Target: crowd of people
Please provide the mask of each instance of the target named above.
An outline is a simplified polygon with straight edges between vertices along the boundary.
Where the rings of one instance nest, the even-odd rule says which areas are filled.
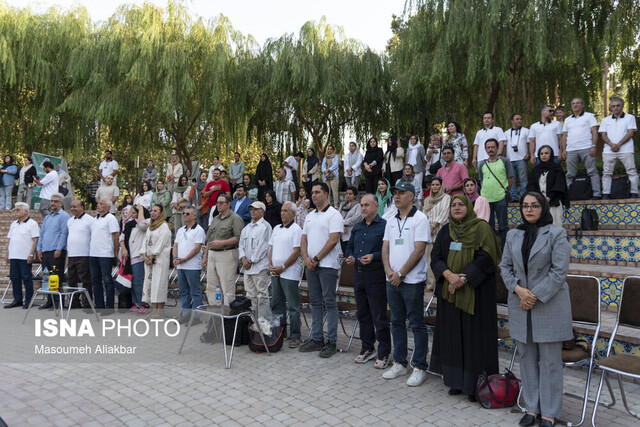
[[[459,124],[450,121],[446,139],[434,134],[427,148],[413,135],[405,149],[396,137],[389,137],[386,154],[371,137],[364,156],[352,142],[342,164],[332,145],[321,162],[312,148],[286,158],[276,170],[276,181],[268,155],[262,154],[254,176],[249,175],[237,152],[227,174],[218,159],[210,169],[192,175],[174,156],[163,180],[151,160],[143,174],[140,194],[124,197],[121,220],[116,219],[118,165],[108,150],[89,190],[96,205],[96,217],[87,214],[82,200],[73,200],[65,213],[59,175],[51,163],[44,161],[45,177],[33,176],[29,158],[20,172],[20,195],[42,184],[40,208],[44,218],[41,228],[29,215],[29,205],[18,199],[9,233],[8,256],[14,301],[4,308],[27,307],[33,295],[32,264],[39,261],[71,286],[85,286],[96,306],[109,315],[115,308],[115,293],[126,302],[127,313],[163,318],[171,266],[176,267],[181,301],[180,323],[187,323],[193,309],[202,304],[201,274],[207,272],[206,294],[210,301],[219,285],[224,305],[236,299],[236,278],[240,267],[251,306],[261,315],[289,316],[289,347],[331,358],[336,351],[338,312],[335,288],[342,262],[353,266],[355,295],[362,347],[354,362],[362,364],[375,359],[374,366],[389,380],[410,374],[406,385],[419,386],[427,378],[427,369],[442,375],[451,395],[464,394],[474,402],[477,376],[498,373],[496,293],[496,275],[500,273],[509,292],[510,333],[517,342],[522,368],[524,400],[527,410],[519,425],[533,425],[541,415],[541,425],[552,425],[562,409],[561,341],[571,338],[571,314],[566,281],[570,252],[562,221],[562,207],[567,205],[567,188],[580,161],[592,172],[597,134],[594,115],[582,111],[582,99],[572,100],[573,114],[563,122],[551,120],[552,106],[541,107],[541,120],[528,129],[522,127],[522,115],[514,114],[507,132],[493,124],[493,115],[486,112],[470,153]],[[633,197],[637,196],[637,177],[633,160],[634,117],[622,111],[622,99],[611,100],[613,115],[603,119],[599,130],[606,145],[602,197],[607,197],[614,163],[622,160],[631,179]],[[312,311],[311,338],[301,342],[299,281],[305,273]],[[427,360],[428,334],[424,318],[425,287],[437,297],[437,315],[430,364]],[[519,202],[523,222],[507,234],[507,198]],[[122,275],[131,275],[129,287],[113,280],[112,269],[120,263]],[[338,190],[341,163],[347,186],[345,200],[340,204]],[[13,159],[8,155],[0,172],[17,174]],[[407,325],[415,338],[413,356],[408,360]],[[595,198],[600,196],[600,180],[592,180]],[[468,166],[478,169],[479,181],[469,177]],[[69,305],[88,308],[88,301],[68,301]],[[50,309],[56,302],[50,299],[40,309]],[[174,243],[168,219],[173,216]],[[364,180],[364,195],[360,191],[361,176]],[[559,164],[566,159],[567,173]]]

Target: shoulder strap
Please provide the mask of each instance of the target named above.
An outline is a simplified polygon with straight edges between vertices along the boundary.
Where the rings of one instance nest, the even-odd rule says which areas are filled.
[[[488,164],[489,163],[488,161],[483,164],[487,166],[487,167],[492,176],[495,178],[503,190],[506,191],[506,189],[504,186],[494,173]],[[498,159],[502,161],[502,159],[500,158]],[[503,164],[504,166],[504,161]]]

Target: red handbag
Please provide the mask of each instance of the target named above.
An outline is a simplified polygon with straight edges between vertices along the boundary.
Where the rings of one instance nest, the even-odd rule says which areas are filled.
[[[476,395],[477,399],[485,408],[489,409],[509,407],[513,406],[516,402],[518,398],[520,389],[519,380],[510,370],[506,369],[504,374],[495,374],[487,376],[486,372],[478,377],[476,389]]]

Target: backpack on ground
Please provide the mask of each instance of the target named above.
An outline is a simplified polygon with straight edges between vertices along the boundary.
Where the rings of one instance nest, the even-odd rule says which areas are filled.
[[[200,335],[200,342],[212,344],[222,341],[222,330],[218,319],[212,317],[208,322],[205,332]],[[249,316],[241,316],[238,320],[238,324],[235,342],[235,346],[247,345],[249,341],[248,327],[251,322]],[[235,318],[230,318],[228,319],[224,319],[223,324],[225,336],[225,345],[231,345],[233,341],[233,336],[235,325]]]
[[[581,200],[588,200],[593,197],[593,193],[591,184],[591,180],[589,176],[581,174],[576,177],[569,188],[569,197],[570,201]]]
[[[597,231],[599,228],[599,218],[596,210],[592,208],[586,208],[582,208],[580,225],[575,228],[576,236],[578,240],[582,237],[582,231]]]
[[[279,326],[272,326],[271,331],[272,331],[271,335],[263,335],[268,349],[271,354],[277,352],[282,348],[284,341],[284,337],[286,329],[286,322],[285,318],[281,317]],[[249,335],[249,341],[248,345],[250,350],[257,353],[262,353],[267,351],[263,343],[260,333],[250,328],[248,329]]]
[[[622,176],[624,177],[620,177],[612,179],[610,195],[610,199],[626,199],[630,197],[631,191],[631,185],[629,180],[627,176]]]

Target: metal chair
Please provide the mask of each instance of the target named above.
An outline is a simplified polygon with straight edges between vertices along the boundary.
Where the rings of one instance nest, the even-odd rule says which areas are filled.
[[[592,345],[588,348],[577,346],[573,349],[562,351],[563,364],[568,367],[581,366],[588,360],[589,365],[585,390],[582,396],[564,392],[567,396],[583,400],[581,419],[577,424],[569,423],[569,425],[578,426],[584,422],[588,402],[594,399],[588,400],[589,390],[592,374],[596,366],[597,353],[595,347],[601,328],[601,282],[594,276],[568,275],[566,280],[569,287],[573,323],[596,328],[595,329]],[[613,402],[606,406],[611,406],[615,401],[611,387],[607,382]]]
[[[9,304],[13,301],[5,301],[6,296],[9,290],[12,286],[11,282],[10,277],[7,276],[6,279],[8,280],[7,285],[4,290],[1,298],[0,299],[0,303],[5,304]],[[42,265],[40,264],[33,263],[34,266],[37,265],[36,271],[32,274],[32,278],[35,285],[36,280],[40,280],[41,282]],[[34,298],[36,297],[34,293]]]
[[[355,303],[344,302],[338,300],[337,302],[339,318],[340,323],[344,333],[349,339],[348,346],[344,349],[338,349],[339,352],[347,352],[351,347],[359,322],[357,318],[357,307]],[[343,261],[338,280],[338,286],[354,289],[354,273],[355,267]],[[356,315],[356,320],[353,328],[350,334],[348,334],[344,325],[342,317],[350,314]]]
[[[496,274],[496,301],[497,305],[504,307],[508,307],[508,291],[500,274]],[[509,370],[512,371],[514,364],[517,351],[517,342],[510,337],[510,333],[508,328],[497,328],[498,339],[498,343],[505,343],[509,340],[513,340],[514,348],[509,367]]]
[[[631,411],[628,405],[622,382],[622,376],[628,377],[634,380],[640,380],[640,357],[632,355],[622,354],[612,354],[612,351],[617,333],[620,326],[632,328],[636,329],[640,329],[640,312],[638,309],[640,302],[640,276],[629,276],[624,280],[622,288],[622,295],[615,325],[608,344],[605,358],[598,360],[598,366],[602,371],[592,416],[592,424],[594,427],[603,384],[609,374],[613,374],[617,376],[623,403],[625,408],[629,414],[640,420],[640,415]],[[615,401],[610,405],[611,406],[615,405]]]

